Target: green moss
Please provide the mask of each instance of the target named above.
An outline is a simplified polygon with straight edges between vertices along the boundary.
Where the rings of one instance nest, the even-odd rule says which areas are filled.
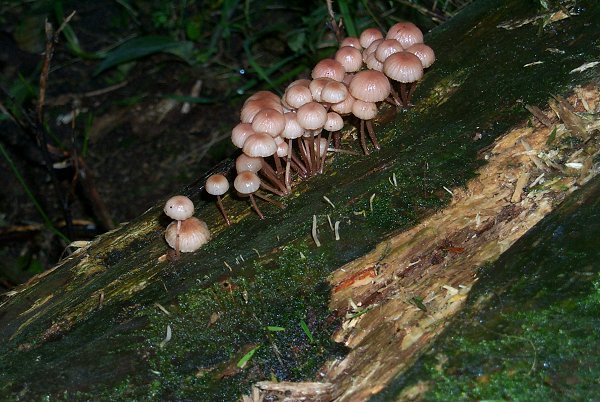
[[[234,400],[244,388],[247,393],[252,382],[272,377],[282,380],[299,380],[312,377],[326,358],[339,349],[330,339],[337,320],[330,319],[327,307],[329,288],[323,280],[331,268],[324,263],[321,253],[310,251],[306,245],[284,247],[280,254],[266,266],[253,265],[250,279],[243,276],[225,280],[208,288],[196,285],[165,307],[171,312],[170,316],[153,306],[142,309],[139,314],[150,318],[150,324],[144,332],[148,349],[155,350],[150,362],[150,368],[157,378],[145,391],[168,399],[197,398],[207,400]],[[261,346],[242,370],[236,366],[245,353],[256,346]],[[165,337],[167,325],[172,328],[172,339],[162,347],[158,346]],[[312,343],[300,325],[301,320],[307,323],[313,338]],[[268,331],[267,326],[283,327],[282,331]]]

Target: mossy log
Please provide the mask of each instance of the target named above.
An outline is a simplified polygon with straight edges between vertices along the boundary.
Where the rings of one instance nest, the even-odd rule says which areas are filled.
[[[320,176],[297,185],[282,209],[264,203],[265,220],[259,220],[245,200],[227,196],[223,202],[234,224],[226,227],[213,201],[202,191],[205,176],[182,191],[196,203],[196,214],[207,222],[214,238],[202,249],[173,261],[161,257],[168,251],[162,234],[169,221],[161,211],[164,200],[135,220],[101,237],[0,299],[0,394],[15,399],[36,400],[46,396],[68,399],[156,399],[235,400],[261,380],[253,398],[262,398],[272,389],[262,380],[313,381],[311,387],[328,392],[322,399],[363,400],[381,392],[419,356],[462,308],[481,266],[497,258],[577,188],[588,182],[598,170],[597,68],[592,63],[600,58],[600,5],[590,0],[543,9],[537,2],[481,0],[425,37],[439,58],[414,92],[414,107],[403,112],[384,106],[376,128],[382,149],[367,156],[336,154]],[[320,248],[311,237],[312,222],[316,215]],[[226,160],[213,171],[225,171],[232,163]],[[339,224],[338,241],[328,221]],[[344,146],[355,146],[349,133]]]

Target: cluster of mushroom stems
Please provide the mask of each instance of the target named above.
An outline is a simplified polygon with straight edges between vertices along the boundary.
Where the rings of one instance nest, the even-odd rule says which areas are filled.
[[[260,91],[247,98],[240,113],[240,122],[232,129],[231,138],[234,145],[243,151],[235,163],[237,174],[233,183],[238,194],[249,198],[253,207],[260,218],[265,218],[257,204],[254,196],[270,200],[256,192],[261,188],[279,196],[290,195],[295,180],[304,180],[323,172],[328,150],[339,151],[341,146],[340,130],[345,126],[344,118],[356,125],[359,132],[360,146],[365,154],[369,154],[367,135],[375,150],[380,148],[373,126],[373,121],[382,102],[387,102],[398,107],[408,108],[415,85],[422,77],[424,72],[436,59],[433,50],[423,42],[423,35],[417,26],[409,22],[398,22],[384,34],[376,28],[365,29],[358,37],[347,37],[343,39],[334,57],[321,60],[312,70],[311,79],[300,79],[289,84],[281,97],[269,91]],[[205,188],[208,193],[217,196],[217,205],[227,224],[231,224],[220,197],[229,190],[229,183],[223,174],[215,174],[207,179]]]

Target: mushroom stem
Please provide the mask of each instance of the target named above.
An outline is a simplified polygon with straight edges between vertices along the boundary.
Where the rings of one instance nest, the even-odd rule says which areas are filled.
[[[177,220],[176,236],[175,245],[175,252],[176,258],[179,258],[180,254],[180,239],[181,223],[182,221],[181,220]]]
[[[292,139],[288,139],[288,152],[286,165],[285,174],[285,184],[288,191],[289,192],[291,192],[291,184],[290,171],[292,159],[292,151],[293,153],[292,144]]]
[[[260,186],[264,189],[277,195],[284,197],[285,195],[284,193],[278,190],[263,182],[261,182]]]
[[[341,145],[341,133],[338,131],[333,134],[334,146],[335,149],[340,149]]]
[[[409,99],[410,97],[408,91],[407,85],[410,85],[405,83],[400,83],[400,95],[402,103],[403,108],[408,108],[409,104]]]
[[[410,86],[409,89],[407,97],[407,103],[406,107],[408,107],[414,91],[416,86],[417,82],[413,82],[413,83],[406,84]]]
[[[324,163],[326,158],[329,147],[329,146],[331,143],[332,138],[332,134],[330,131],[327,141],[327,145],[325,149],[325,151],[320,161],[319,171],[322,175],[323,171]]]
[[[380,146],[377,140],[373,126],[372,121],[373,120],[367,120],[365,124],[366,124],[367,131],[372,142],[376,149],[379,150]]]
[[[316,152],[315,151],[315,143],[314,132],[311,131],[309,138],[309,155],[311,162],[311,176],[315,174],[317,171],[317,164],[315,156]]]
[[[281,163],[280,158],[277,154],[274,154],[273,157],[275,164],[276,169],[276,173],[278,178],[283,177],[283,168]]]
[[[269,164],[265,161],[263,161],[261,172],[262,172],[266,179],[268,179],[270,183],[278,187],[284,195],[287,194],[287,190],[283,182],[278,178],[277,174]]]
[[[322,131],[320,130],[317,136],[315,154],[315,169],[318,174],[322,173],[321,162],[320,150],[321,144],[321,133]],[[326,155],[326,150],[325,153]]]
[[[232,225],[225,211],[224,207],[222,203],[221,196],[219,195],[217,195],[217,203],[218,207],[224,218],[228,226]]]
[[[255,195],[259,198],[276,206],[281,209],[285,209],[285,206],[281,203],[277,201],[265,196],[260,193],[256,192]]]
[[[307,177],[308,170],[304,163],[297,157],[295,153],[291,152],[290,151],[291,154],[292,162],[296,164],[296,166],[304,173],[302,174],[301,174],[304,178]],[[301,146],[298,147],[301,148]],[[291,145],[290,148],[291,150]]]
[[[253,196],[253,194],[249,194],[250,199],[253,207],[259,216],[261,220],[264,219],[264,216],[258,207],[255,200]]]
[[[364,129],[364,120],[361,119],[360,122],[360,140],[361,146],[363,149],[365,155],[369,155],[369,152],[367,147]]]
[[[307,154],[306,145],[306,143],[304,137],[299,141],[299,145],[300,153],[305,165],[307,168],[307,172],[308,176],[312,175],[312,166],[311,161]]]

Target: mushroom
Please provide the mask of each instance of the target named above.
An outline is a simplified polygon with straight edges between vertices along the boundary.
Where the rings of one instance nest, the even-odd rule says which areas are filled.
[[[391,55],[385,60],[383,70],[386,76],[395,81],[400,82],[400,97],[402,104],[406,109],[409,105],[410,99],[414,90],[417,81],[423,77],[423,66],[419,58],[414,54],[407,51],[402,51]]]
[[[234,181],[234,186],[237,191],[241,194],[245,195],[249,195],[252,205],[257,213],[259,215],[260,219],[264,219],[264,216],[258,207],[254,198],[253,195],[261,186],[261,181],[259,177],[254,173],[249,171],[245,171],[237,175]]]
[[[179,255],[177,250],[184,252],[194,252],[210,240],[211,234],[205,222],[195,217],[191,217],[181,221],[173,222],[167,226],[165,233],[165,239],[169,246],[176,249],[176,255],[178,258]]]
[[[166,203],[164,209],[165,214],[176,221],[174,238],[174,240],[170,245],[175,249],[176,257],[179,258],[181,222],[193,216],[194,208],[193,202],[185,196],[178,195],[170,198]],[[169,226],[175,224],[174,222]]]
[[[228,225],[232,225],[226,213],[223,205],[221,200],[221,196],[227,192],[229,188],[229,183],[227,179],[224,175],[220,174],[214,174],[207,178],[205,185],[205,188],[208,194],[215,195],[217,198],[217,205],[225,220]]]
[[[364,128],[366,123],[367,130],[372,142],[376,149],[380,148],[374,132],[371,120],[375,117],[377,110],[375,103],[380,102],[388,97],[391,90],[391,86],[387,77],[381,72],[374,70],[364,70],[355,75],[350,84],[349,89],[352,96],[356,99],[352,106],[352,113],[360,119],[360,134],[361,144],[366,155],[369,153],[366,145]]]

